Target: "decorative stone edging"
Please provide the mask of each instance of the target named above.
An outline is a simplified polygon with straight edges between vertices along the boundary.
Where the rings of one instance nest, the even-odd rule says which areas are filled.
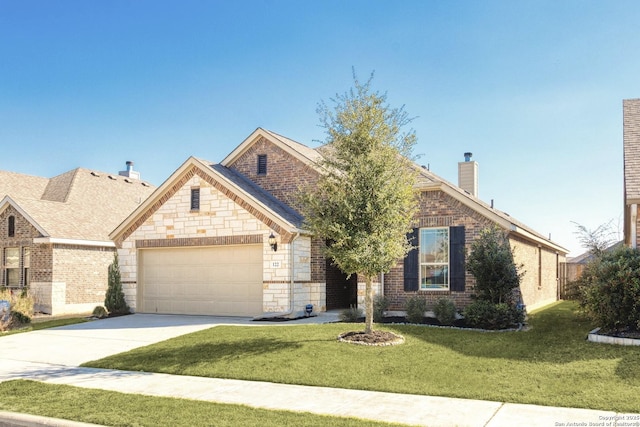
[[[601,328],[597,328],[589,332],[587,339],[592,342],[601,343],[620,345],[629,346],[640,346],[640,339],[625,338],[621,337],[617,337],[606,335],[602,335],[598,333]]]

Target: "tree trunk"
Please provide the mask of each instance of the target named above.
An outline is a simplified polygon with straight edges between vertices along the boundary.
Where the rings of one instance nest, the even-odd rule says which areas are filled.
[[[368,274],[365,278],[366,285],[365,290],[365,333],[370,334],[373,330],[373,294],[372,279]]]

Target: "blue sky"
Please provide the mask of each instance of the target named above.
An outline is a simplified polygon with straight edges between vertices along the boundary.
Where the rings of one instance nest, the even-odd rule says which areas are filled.
[[[0,0],[0,169],[51,177],[78,166],[112,173],[124,169],[125,160],[132,160],[144,179],[159,185],[191,155],[219,162],[259,126],[314,147],[325,138],[315,107],[352,86],[352,66],[362,80],[375,70],[374,88],[387,94],[391,106],[405,106],[418,137],[419,161],[450,182],[457,183],[457,164],[469,150],[480,165],[480,197],[571,250],[573,256],[581,253],[572,220],[591,228],[612,220],[617,225],[622,219],[622,99],[640,97],[640,1],[570,1],[516,0],[494,1],[408,1],[356,0],[290,1]]]

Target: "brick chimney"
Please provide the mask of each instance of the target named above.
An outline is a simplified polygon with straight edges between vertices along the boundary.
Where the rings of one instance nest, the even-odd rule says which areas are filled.
[[[472,160],[472,153],[467,151],[464,155],[464,162],[458,162],[458,186],[475,197],[478,197],[478,163]]]

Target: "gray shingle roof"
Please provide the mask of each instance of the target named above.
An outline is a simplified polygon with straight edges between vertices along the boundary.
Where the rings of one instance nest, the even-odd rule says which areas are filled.
[[[50,179],[0,171],[0,199],[8,196],[48,234],[44,237],[81,240],[109,241],[109,233],[144,200],[150,195],[154,187],[145,182],[81,168],[77,168]]]
[[[276,198],[239,172],[233,169],[228,168],[219,164],[210,164],[211,168],[239,187],[286,221],[297,227],[301,227],[303,222],[302,216],[288,205]]]

